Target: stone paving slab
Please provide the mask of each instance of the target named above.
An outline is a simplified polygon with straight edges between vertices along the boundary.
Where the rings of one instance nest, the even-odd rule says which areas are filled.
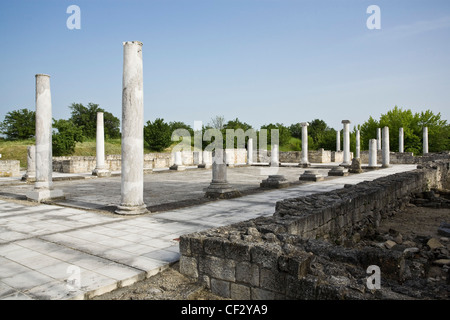
[[[0,202],[0,299],[86,299],[130,284],[156,274],[179,259],[178,237],[183,234],[200,231],[262,216],[273,215],[276,201],[283,199],[341,188],[345,185],[373,179],[398,172],[413,170],[416,165],[396,165],[389,168],[315,182],[302,183],[289,188],[257,193],[234,199],[222,200],[141,216],[119,216],[106,212],[78,209],[65,206],[42,204],[4,198]],[[210,171],[194,182],[191,170],[176,173],[147,175],[147,186],[157,185],[167,191],[175,185],[178,177],[178,188],[184,188],[183,183],[191,179],[190,185],[199,189],[210,180]],[[253,187],[263,179],[259,167],[234,168],[233,182],[243,189]],[[113,177],[107,180],[89,179],[106,187],[97,190],[103,194],[98,199],[111,203],[115,195],[109,192],[116,187]],[[9,193],[19,194],[31,185],[7,185]],[[302,168],[282,168],[285,172],[296,173],[289,177],[292,181],[297,180]],[[69,182],[59,181],[55,184],[64,183],[64,188],[77,187],[81,180],[73,180]],[[82,188],[88,187],[87,180],[82,183]],[[165,177],[169,183],[163,186]],[[152,182],[150,178],[154,178],[159,182]]]

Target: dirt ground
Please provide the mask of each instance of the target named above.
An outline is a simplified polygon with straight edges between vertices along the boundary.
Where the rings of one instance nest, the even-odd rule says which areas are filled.
[[[224,299],[213,294],[195,283],[195,281],[179,273],[179,264],[177,263],[159,274],[124,288],[120,288],[100,296],[94,297],[93,300],[222,300]],[[437,230],[441,222],[450,222],[450,208],[431,208],[409,205],[406,209],[382,221],[379,228],[380,234],[384,233],[388,233],[390,229],[398,231],[402,235],[404,239],[413,238],[419,236],[430,237],[441,239],[449,249],[450,242],[438,234]]]

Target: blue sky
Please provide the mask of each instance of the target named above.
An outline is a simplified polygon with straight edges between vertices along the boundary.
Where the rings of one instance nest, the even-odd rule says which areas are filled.
[[[342,127],[341,120],[350,119],[353,125],[362,124],[370,115],[377,119],[396,105],[417,112],[429,109],[448,121],[450,114],[450,1],[352,0],[168,0],[126,1],[78,0],[2,1],[0,9],[1,70],[0,81],[0,122],[8,111],[24,108],[35,109],[35,73],[50,74],[54,119],[70,118],[69,106],[74,102],[86,104],[92,101],[121,119],[121,98],[123,51],[122,42],[136,40],[143,42],[144,76],[144,121],[163,118],[167,121],[182,121],[193,126],[195,119],[207,123],[215,116],[222,115],[228,120],[237,118],[258,128],[265,124],[278,122],[286,125],[318,118],[337,129]],[[367,7],[374,4],[381,8],[381,30],[370,30],[366,27]],[[81,11],[81,29],[68,30],[65,23],[71,14],[66,13],[68,5],[78,5]]]

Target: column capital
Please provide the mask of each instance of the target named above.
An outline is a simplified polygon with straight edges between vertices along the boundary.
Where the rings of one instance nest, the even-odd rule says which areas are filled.
[[[302,122],[299,124],[303,127],[304,126],[309,126],[309,123],[307,122]]]
[[[349,120],[342,120],[342,123],[345,124],[349,124],[352,122]]]

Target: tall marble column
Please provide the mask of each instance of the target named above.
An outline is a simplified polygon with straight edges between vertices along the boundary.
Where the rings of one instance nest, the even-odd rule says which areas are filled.
[[[399,152],[402,153],[404,152],[404,130],[401,126],[399,129]]]
[[[429,152],[428,147],[428,129],[427,127],[423,127],[423,154],[427,154]]]
[[[36,176],[34,190],[27,193],[27,199],[39,202],[64,197],[62,190],[54,190],[52,180],[52,108],[50,84],[50,76],[43,74],[36,74],[36,110],[35,114],[36,120],[35,144],[36,153],[35,157],[36,169],[35,168]]]
[[[355,158],[360,158],[360,130],[356,130],[356,154]]]
[[[143,99],[143,72],[142,43],[137,41],[123,42],[123,78],[122,101],[122,138],[121,191],[121,201],[115,212],[119,214],[132,215],[147,213],[148,211],[143,200],[143,167],[144,161],[143,138],[143,118],[144,114]]]
[[[337,153],[339,151],[341,151],[340,142],[340,130],[337,130],[336,133],[336,149]]]
[[[106,170],[105,161],[105,157],[104,134],[104,119],[103,112],[97,112],[96,135],[96,168],[92,171],[92,175],[100,177],[108,177],[112,174],[107,168]]]
[[[377,128],[377,150],[381,150],[382,148],[382,141],[381,132],[381,128]]]
[[[248,165],[252,165],[253,163],[253,139],[251,138],[249,138],[247,144],[247,163]]]
[[[349,120],[342,120],[343,128],[343,145],[344,143],[343,152],[344,150],[343,159],[343,163],[340,164],[343,166],[351,165],[350,152],[350,132],[349,128],[350,122]]]
[[[390,166],[390,155],[389,136],[389,127],[385,126],[383,129],[382,140],[382,167],[385,168]]]
[[[370,139],[369,142],[369,159],[368,168],[371,169],[377,168],[377,139]]]
[[[300,166],[305,167],[311,166],[308,160],[308,135],[307,128],[309,125],[309,123],[307,122],[304,122],[300,123],[302,127],[302,146],[301,159]]]

